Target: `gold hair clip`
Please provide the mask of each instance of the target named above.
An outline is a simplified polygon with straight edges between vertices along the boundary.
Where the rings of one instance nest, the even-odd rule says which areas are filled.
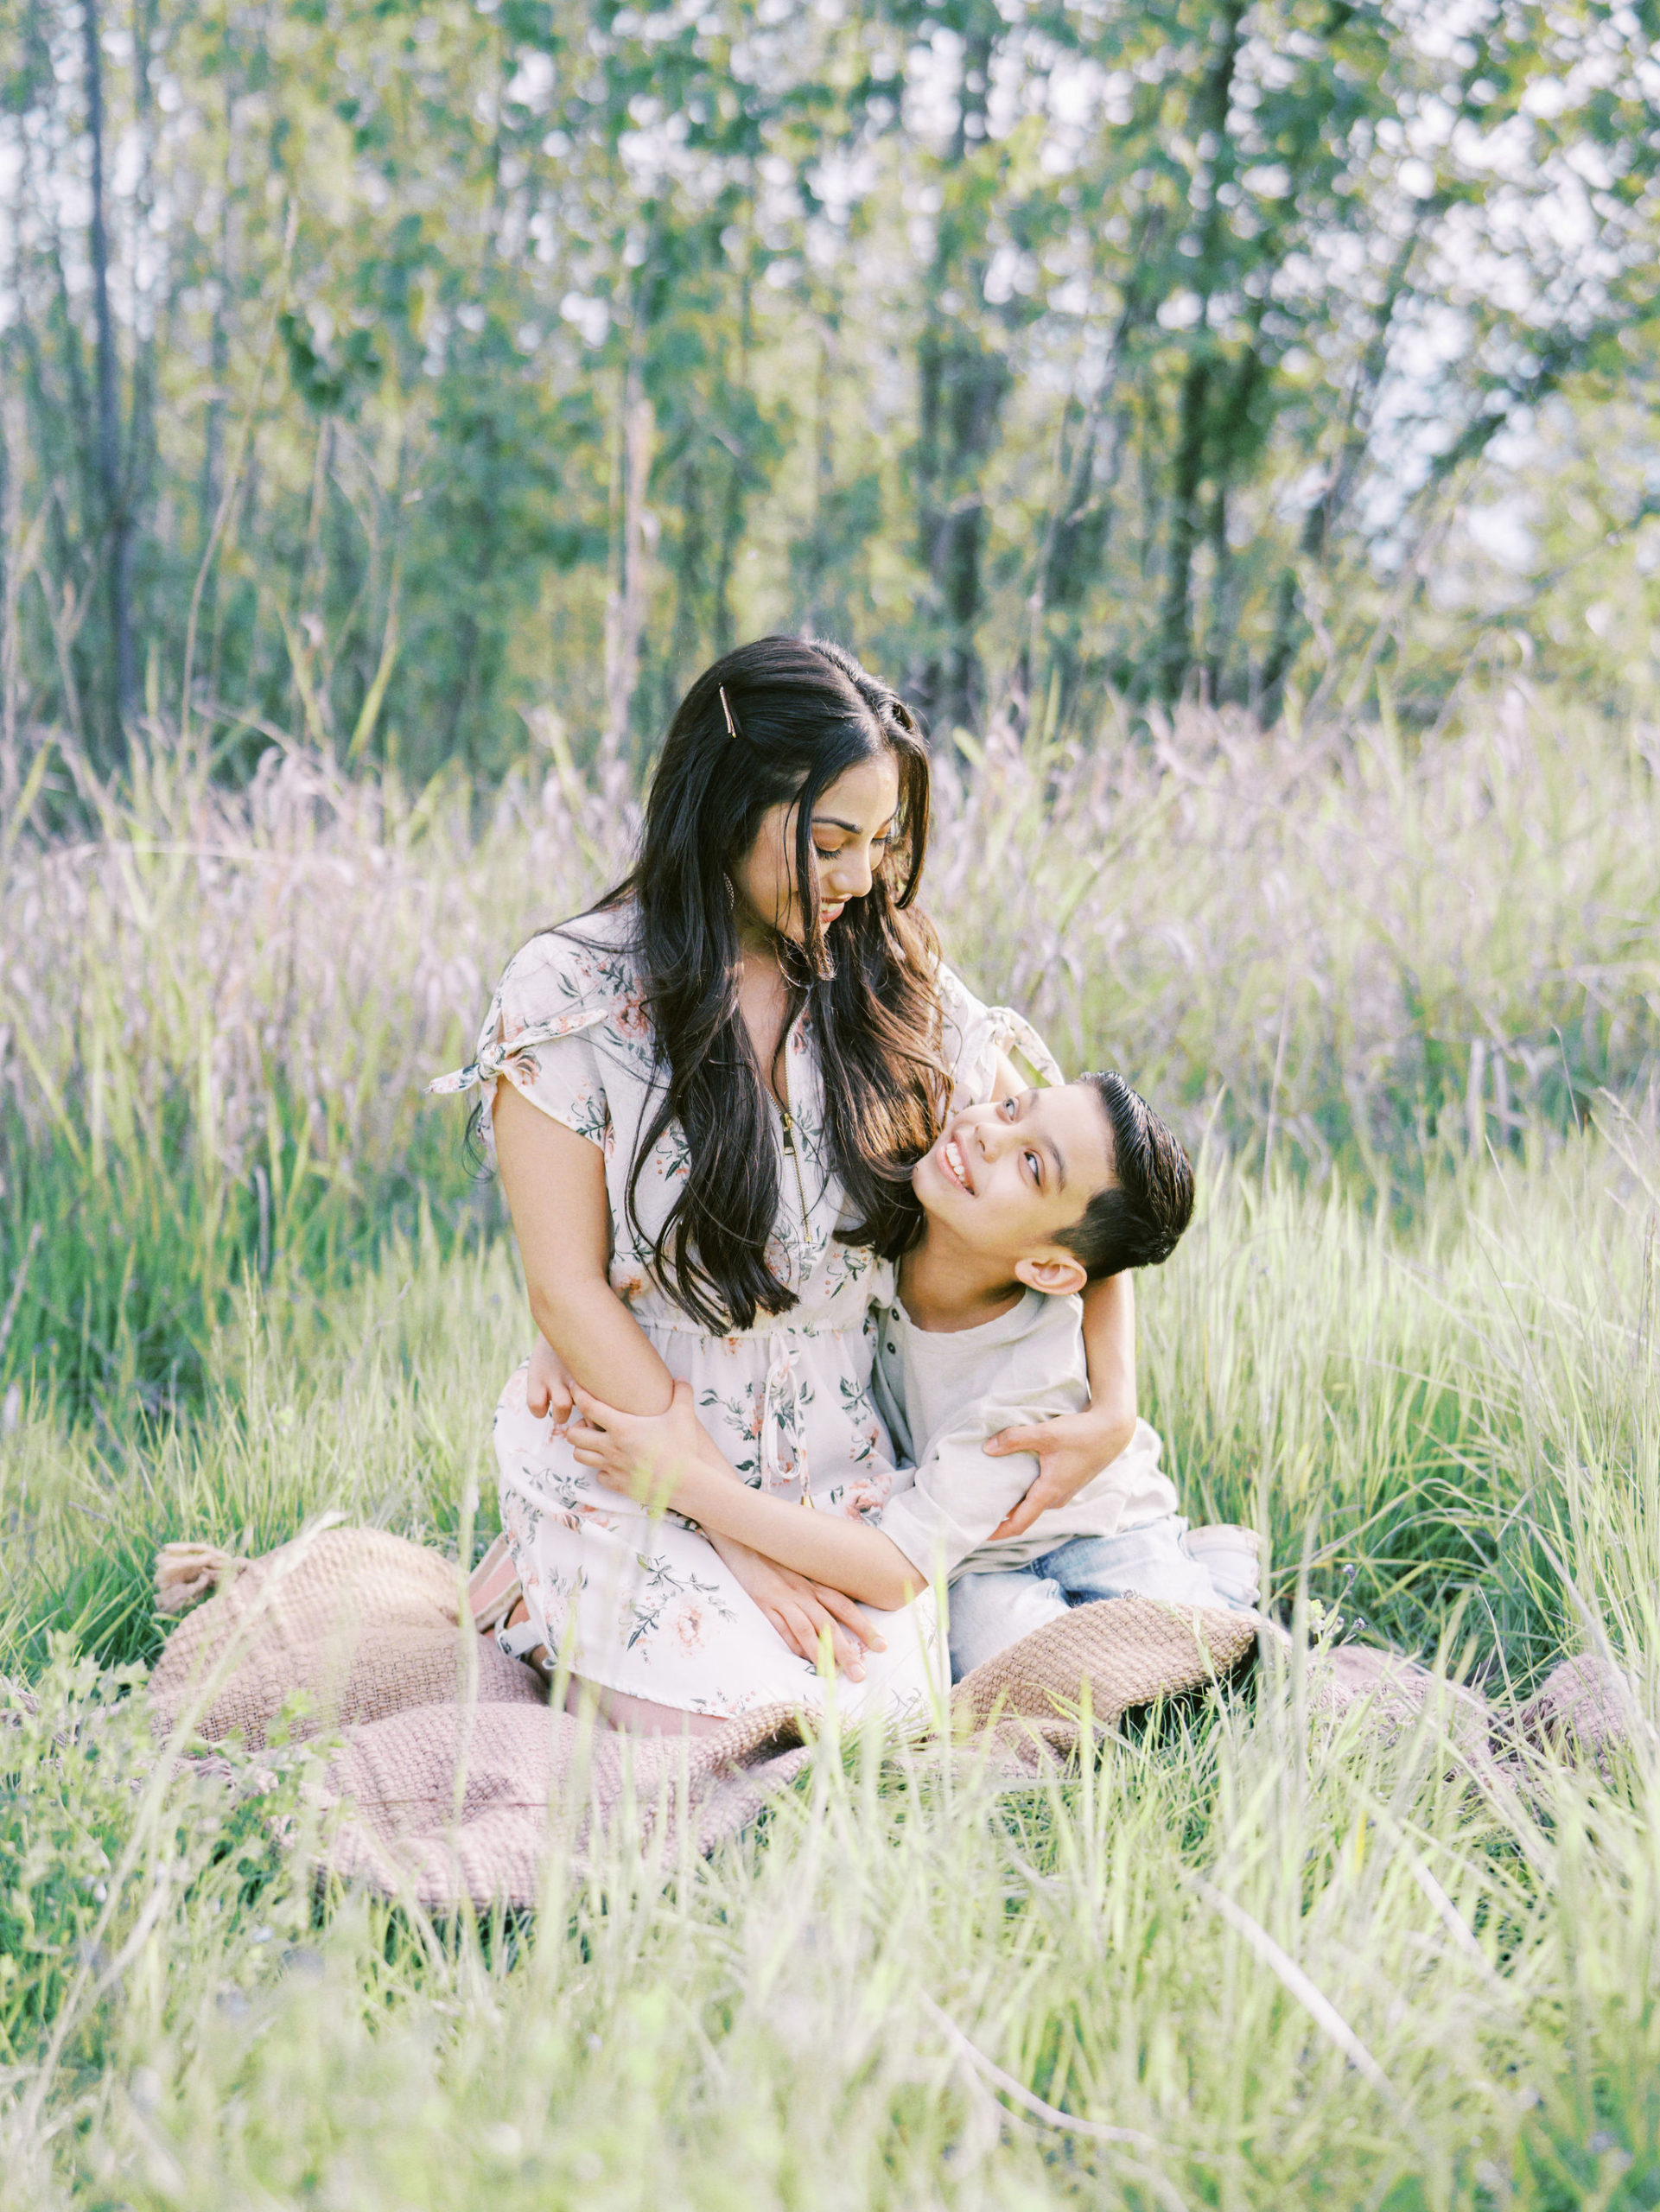
[[[725,719],[726,726],[729,735],[735,740],[739,734],[723,685],[717,689]]]

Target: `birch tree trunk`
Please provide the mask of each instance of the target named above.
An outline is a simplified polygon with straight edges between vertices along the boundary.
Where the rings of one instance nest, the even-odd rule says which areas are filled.
[[[638,354],[631,356],[624,381],[619,474],[620,538],[612,588],[607,596],[605,642],[606,719],[600,758],[607,768],[621,763],[628,749],[631,710],[639,674],[639,646],[645,616],[645,519],[653,429],[653,410],[645,391]]]
[[[1181,386],[1173,462],[1168,546],[1158,658],[1159,691],[1170,702],[1181,696],[1194,659],[1193,577],[1194,557],[1205,528],[1202,504],[1205,480],[1212,461],[1212,426],[1209,419],[1220,369],[1208,331],[1208,312],[1227,223],[1218,193],[1226,143],[1231,96],[1243,35],[1245,0],[1224,0],[1215,29],[1216,52],[1196,113],[1201,148],[1205,148],[1205,213],[1199,228],[1200,250],[1194,280],[1201,308]]]
[[[13,380],[0,382],[0,558],[4,563],[0,582],[0,814],[9,814],[22,780],[17,732],[20,678],[19,604],[25,558],[22,518],[24,429],[24,410]]]
[[[956,130],[944,163],[944,194],[918,360],[918,430],[916,465],[919,554],[931,582],[935,636],[927,662],[917,673],[915,687],[944,734],[974,728],[983,715],[985,686],[976,638],[983,605],[987,474],[1001,431],[1001,414],[1012,382],[1008,363],[987,341],[978,322],[988,255],[983,194],[970,170],[976,149],[984,142],[992,68],[1001,22],[995,9],[981,6],[964,33]]]
[[[118,760],[124,750],[124,732],[136,688],[130,605],[131,524],[122,476],[118,358],[110,298],[105,178],[105,121],[99,19],[97,0],[82,0],[86,105],[91,160],[89,237],[97,344],[97,404],[96,467],[104,512],[104,546],[115,678],[113,754]]]

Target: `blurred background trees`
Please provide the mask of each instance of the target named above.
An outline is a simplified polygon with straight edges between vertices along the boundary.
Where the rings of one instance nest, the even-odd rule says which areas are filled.
[[[1660,646],[1660,446],[1655,415],[1660,8],[1524,0],[716,0],[654,9],[553,0],[11,0],[0,35],[0,803],[14,801],[50,734],[98,772],[118,766],[138,721],[210,730],[234,775],[280,730],[422,779],[449,762],[489,778],[540,740],[618,767],[639,762],[695,668],[738,638],[781,626],[842,636],[912,690],[943,731],[1091,729],[1108,687],[1144,710],[1187,696],[1274,712],[1377,689],[1399,718],[1434,721],[1475,655],[1533,662],[1623,708],[1651,696]]]

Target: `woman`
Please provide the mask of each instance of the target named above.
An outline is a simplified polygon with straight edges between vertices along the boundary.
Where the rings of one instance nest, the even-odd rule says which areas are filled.
[[[1018,1016],[983,1007],[940,963],[932,929],[914,907],[929,826],[928,762],[914,719],[897,696],[836,646],[777,637],[737,650],[697,679],[674,718],[651,788],[638,866],[593,912],[533,938],[509,963],[484,1025],[476,1063],[435,1090],[481,1089],[483,1129],[499,1165],[537,1326],[574,1377],[626,1411],[660,1412],[684,1377],[711,1434],[748,1480],[823,1511],[879,1510],[893,1480],[887,1440],[870,1400],[866,1314],[872,1268],[904,1249],[917,1224],[907,1167],[935,1141],[951,1099],[989,1096],[1014,1044],[1047,1073],[1053,1063]],[[825,1693],[814,1665],[820,1630],[832,1632],[845,1713],[919,1705],[940,1677],[932,1599],[875,1621],[850,1601],[670,1517],[655,1520],[595,1483],[549,1422],[531,1411],[521,1370],[497,1409],[502,1518],[529,1613],[518,1640],[561,1654],[620,1726],[696,1726],[789,1695],[815,1706]],[[1068,1491],[1112,1459],[1135,1419],[1128,1284],[1110,1284],[1085,1319],[1097,1403],[1055,1440],[1071,1464],[1045,1475]]]

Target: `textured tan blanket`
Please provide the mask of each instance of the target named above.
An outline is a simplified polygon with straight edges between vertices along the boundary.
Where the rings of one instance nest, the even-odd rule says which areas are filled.
[[[976,1669],[957,1685],[951,1700],[952,1733],[960,1739],[992,1731],[1000,1752],[1031,1770],[1075,1751],[1085,1723],[1094,1732],[1112,1729],[1127,1711],[1225,1681],[1256,1650],[1260,1623],[1256,1616],[1223,1610],[1193,1610],[1132,1596],[1080,1605]]]
[[[164,1604],[218,1590],[175,1628],[149,1682],[158,1729],[261,1746],[294,1692],[304,1694],[291,1733],[342,1729],[345,1741],[328,1768],[326,1792],[340,1811],[323,1870],[441,1910],[461,1903],[534,1905],[551,1850],[577,1859],[598,1824],[627,1818],[643,1842],[666,1852],[689,1838],[702,1851],[741,1828],[806,1759],[805,1723],[785,1706],[742,1718],[711,1737],[663,1741],[595,1732],[548,1707],[541,1679],[461,1622],[458,1571],[434,1552],[370,1529],[321,1528],[251,1563],[196,1547],[169,1547],[157,1571]],[[1264,1645],[1283,1655],[1290,1639],[1257,1615],[1181,1609],[1132,1596],[1079,1607],[971,1673],[952,1694],[952,1736],[977,1739],[1014,1775],[1034,1775],[1078,1751],[1082,1733],[1110,1731],[1127,1711],[1226,1681]],[[1453,1736],[1472,1756],[1485,1751],[1495,1719],[1484,1701],[1394,1655],[1347,1647],[1309,1662],[1310,1709],[1332,1718],[1358,1710],[1385,1736],[1416,1718],[1430,1695],[1447,1693]],[[1602,1756],[1612,1719],[1611,1693],[1594,1665],[1568,1662],[1523,1718],[1536,1742],[1552,1730]]]
[[[212,1741],[239,1732],[249,1748],[261,1748],[286,1700],[302,1692],[309,1709],[293,1719],[293,1738],[451,1701],[542,1706],[545,1694],[533,1670],[502,1655],[492,1639],[459,1634],[460,1586],[455,1567],[431,1550],[372,1529],[323,1526],[253,1561],[241,1560],[198,1547],[169,1547],[158,1562],[158,1596],[164,1607],[179,1603],[177,1565],[182,1555],[200,1570],[194,1579],[195,1594],[217,1586],[217,1593],[175,1627],[150,1677],[149,1692],[162,1725],[170,1728],[188,1708],[197,1733]]]
[[[626,1821],[640,1843],[670,1861],[683,1835],[703,1853],[753,1821],[771,1793],[786,1785],[809,1758],[792,1715],[782,1709],[736,1719],[716,1735],[691,1738],[641,1738],[582,1726],[571,1715],[539,1706],[440,1703],[353,1728],[328,1770],[328,1789],[349,1810],[334,1830],[323,1871],[441,1910],[467,1898],[477,1905],[534,1906],[553,1853],[577,1866],[596,1827]]]
[[[458,1572],[436,1553],[372,1529],[321,1527],[251,1562],[200,1547],[169,1547],[157,1564],[160,1601],[172,1608],[215,1591],[174,1630],[149,1681],[158,1728],[262,1746],[286,1705],[291,1736],[341,1728],[346,1740],[328,1770],[327,1791],[340,1808],[328,1869],[436,1907],[460,1901],[533,1904],[548,1848],[579,1852],[595,1825],[624,1814],[666,1847],[687,1824],[702,1850],[741,1827],[805,1761],[805,1723],[787,1707],[741,1718],[714,1735],[669,1743],[593,1732],[548,1707],[540,1678],[461,1623]],[[1225,1679],[1256,1647],[1256,1620],[1232,1613],[1192,1613],[1130,1598],[1078,1609],[970,1675],[952,1698],[953,1733],[966,1736],[992,1728],[999,1757],[1028,1772],[1076,1748],[1086,1712],[1091,1730],[1109,1730],[1128,1708]]]
[[[322,1870],[440,1910],[461,1902],[533,1905],[550,1845],[579,1854],[596,1823],[626,1816],[669,1849],[685,1824],[703,1851],[754,1820],[768,1791],[784,1785],[807,1756],[788,1709],[748,1717],[706,1738],[656,1742],[600,1732],[549,1707],[542,1678],[460,1620],[461,1590],[455,1567],[434,1552],[373,1529],[321,1527],[252,1562],[195,1546],[169,1547],[158,1561],[158,1598],[169,1609],[217,1591],[174,1628],[149,1683],[158,1732],[183,1728],[212,1743],[237,1732],[249,1748],[263,1748],[285,1707],[290,1738],[341,1729],[345,1740],[326,1770],[325,1794],[340,1808]]]
[[[1596,1766],[1606,1777],[1620,1755],[1628,1751],[1641,1737],[1652,1745],[1655,1732],[1645,1715],[1635,1679],[1606,1656],[1584,1653],[1561,1661],[1515,1717],[1514,1726],[1523,1743],[1537,1751],[1559,1754]]]

